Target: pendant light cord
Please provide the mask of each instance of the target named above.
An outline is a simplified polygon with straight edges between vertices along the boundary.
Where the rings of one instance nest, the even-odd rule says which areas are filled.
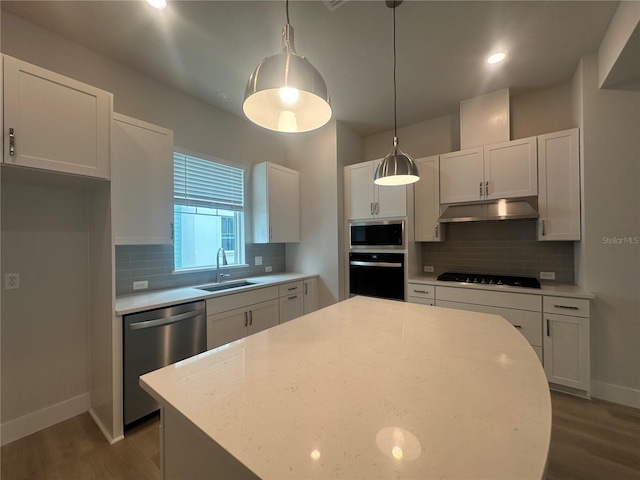
[[[289,0],[286,0],[286,14],[287,22],[288,26],[290,24],[289,17]]]
[[[393,76],[394,98],[394,137],[397,137],[397,98],[396,75],[396,7],[394,4],[393,11]]]

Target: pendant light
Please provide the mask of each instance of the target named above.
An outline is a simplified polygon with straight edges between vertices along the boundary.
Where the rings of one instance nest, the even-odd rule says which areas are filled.
[[[256,67],[249,79],[245,92],[243,110],[249,120],[267,129],[283,132],[304,132],[316,129],[326,124],[332,115],[328,90],[322,77],[315,67],[303,56],[296,53],[294,46],[294,32],[289,20],[288,0],[286,4],[287,24],[283,27],[281,52],[266,58]]]
[[[384,185],[389,186],[410,184],[419,180],[419,174],[418,169],[413,159],[402,151],[398,146],[397,127],[397,98],[396,75],[396,29],[395,8],[403,2],[401,1],[386,0],[386,5],[393,10],[393,74],[394,96],[394,132],[393,147],[391,151],[380,163],[376,169],[374,177],[374,183],[378,185]]]

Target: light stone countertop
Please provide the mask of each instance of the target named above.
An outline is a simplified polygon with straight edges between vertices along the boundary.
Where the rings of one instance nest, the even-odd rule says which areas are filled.
[[[141,386],[162,404],[170,405],[261,479],[342,478],[444,478],[539,479],[544,477],[551,433],[551,402],[546,378],[538,358],[523,336],[500,316],[364,297],[355,297],[140,377]]]
[[[500,285],[493,285],[469,283],[461,283],[449,281],[438,281],[435,276],[426,276],[418,276],[409,278],[408,282],[436,286],[444,286],[458,288],[470,288],[474,289],[529,294],[588,299],[596,299],[595,295],[574,285],[560,284],[552,284],[541,282],[541,289],[519,287],[515,287]]]
[[[119,316],[162,307],[223,296],[256,289],[309,278],[316,277],[318,274],[288,273],[279,273],[269,275],[232,280],[227,283],[233,283],[239,280],[246,280],[255,284],[247,286],[215,292],[209,292],[192,287],[176,288],[138,293],[116,297],[115,308],[115,313]]]

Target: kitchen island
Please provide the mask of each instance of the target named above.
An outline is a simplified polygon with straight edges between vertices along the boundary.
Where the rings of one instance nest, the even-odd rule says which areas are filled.
[[[551,431],[551,404],[546,378],[536,355],[525,339],[500,316],[363,297],[356,297],[140,377],[141,386],[159,401],[162,407],[161,466],[163,478],[255,478],[276,479],[331,478],[542,478],[545,471]]]

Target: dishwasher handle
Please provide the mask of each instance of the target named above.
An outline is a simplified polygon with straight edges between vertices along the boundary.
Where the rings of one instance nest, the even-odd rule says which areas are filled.
[[[136,330],[149,328],[167,325],[199,316],[199,315],[204,314],[205,310],[203,309],[197,309],[169,317],[162,317],[157,319],[149,320],[138,322],[131,323],[129,326],[129,330]]]

